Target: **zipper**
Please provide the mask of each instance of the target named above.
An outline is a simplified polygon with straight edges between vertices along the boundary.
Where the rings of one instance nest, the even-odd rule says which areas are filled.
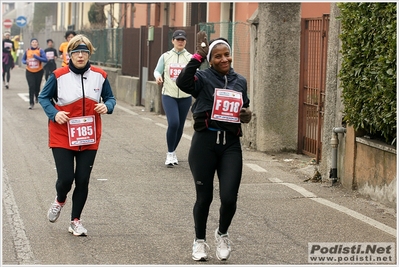
[[[82,110],[83,116],[85,116],[85,99],[84,84],[84,78],[83,74],[81,74],[81,78],[82,90],[82,94],[83,98],[82,96],[83,105]],[[79,146],[79,151],[81,151],[81,147],[83,146]]]
[[[180,90],[177,86],[177,98],[179,98],[180,92]],[[177,63],[179,63],[180,55],[181,54],[177,53],[178,59],[177,58]]]

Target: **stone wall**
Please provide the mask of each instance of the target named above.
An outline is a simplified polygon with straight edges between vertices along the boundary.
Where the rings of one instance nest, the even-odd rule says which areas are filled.
[[[397,161],[396,148],[377,140],[369,139],[362,137],[356,137],[356,133],[352,127],[347,127],[347,132],[345,138],[345,157],[346,159],[344,171],[340,179],[343,186],[349,189],[357,189],[359,193],[374,200],[392,207],[396,206],[397,196]]]

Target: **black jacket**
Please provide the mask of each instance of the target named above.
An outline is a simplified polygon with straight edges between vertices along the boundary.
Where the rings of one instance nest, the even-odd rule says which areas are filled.
[[[183,91],[191,95],[196,99],[191,109],[194,120],[194,129],[197,131],[202,131],[208,128],[213,128],[228,131],[238,136],[242,136],[241,123],[231,123],[212,120],[210,118],[213,105],[215,88],[220,88],[233,90],[242,93],[243,99],[243,107],[245,108],[249,107],[249,100],[247,94],[247,81],[243,76],[237,73],[235,73],[232,67],[227,75],[222,75],[211,67],[204,70],[198,70],[201,64],[198,60],[193,58],[189,62],[179,75],[176,81],[177,86]]]

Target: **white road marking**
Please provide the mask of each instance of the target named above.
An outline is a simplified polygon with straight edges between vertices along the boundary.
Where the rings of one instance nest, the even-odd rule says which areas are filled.
[[[132,115],[138,115],[138,113],[132,111],[119,105],[116,105],[115,107],[120,109],[126,112],[127,113],[131,114]]]
[[[18,263],[23,265],[26,264],[31,265],[35,264],[34,256],[31,247],[28,237],[26,236],[26,232],[23,221],[20,215],[13,193],[12,189],[10,186],[8,177],[7,172],[3,163],[3,195],[2,193],[3,201],[3,208],[7,216],[9,224],[11,228],[11,232],[13,240],[16,256]]]
[[[260,165],[247,163],[245,165],[252,169],[253,170],[257,172],[268,172],[268,171],[259,166]]]
[[[335,203],[320,197],[300,186],[292,183],[288,183],[284,182],[277,178],[268,178],[270,182],[282,184],[288,187],[299,193],[303,196],[321,204],[327,206],[359,220],[374,227],[383,231],[395,237],[396,239],[397,234],[397,230],[366,216],[355,211]]]
[[[182,136],[187,139],[190,140],[192,140],[192,136],[182,133],[184,134]]]
[[[22,98],[25,102],[29,102],[29,93],[18,93],[18,96]]]
[[[161,123],[154,123],[157,125],[165,129],[167,129],[167,125],[165,125]]]

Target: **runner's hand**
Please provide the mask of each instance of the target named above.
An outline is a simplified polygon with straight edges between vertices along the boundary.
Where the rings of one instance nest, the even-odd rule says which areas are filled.
[[[240,113],[239,117],[240,115],[240,121],[243,123],[249,123],[251,120],[252,116],[252,112],[247,108],[242,108],[244,109],[241,109]]]
[[[95,104],[95,106],[94,111],[95,111],[100,114],[105,114],[109,111],[108,110],[105,104],[101,103],[97,103],[99,104]]]
[[[197,38],[196,53],[200,55],[203,59],[206,59],[209,49],[209,43],[208,45],[207,35],[205,31],[199,31],[197,34]]]
[[[55,122],[59,123],[57,124],[62,124],[66,123],[69,119],[69,117],[67,116],[70,112],[63,111],[59,111],[55,116]]]

